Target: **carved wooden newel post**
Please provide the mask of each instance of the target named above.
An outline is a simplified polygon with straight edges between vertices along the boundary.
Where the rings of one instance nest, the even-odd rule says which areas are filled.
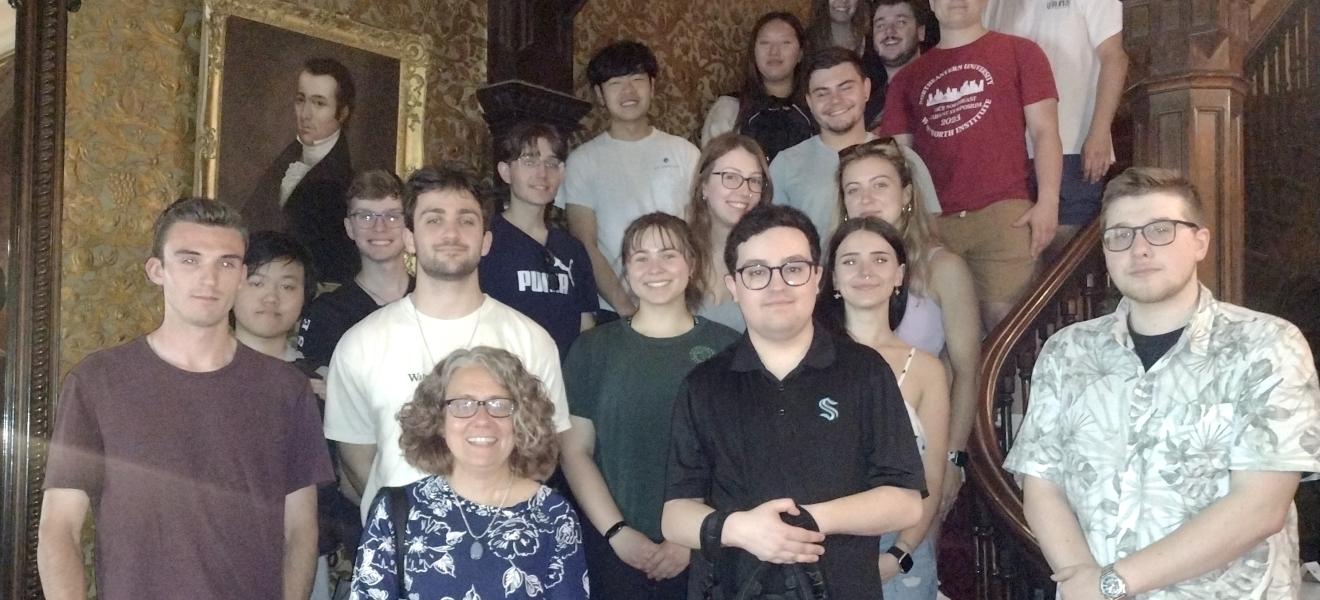
[[[1185,173],[1201,193],[1212,238],[1211,249],[1199,272],[1201,279],[1220,299],[1241,304],[1243,295],[1244,214],[1243,161],[1243,118],[1247,85],[1244,74],[1250,13],[1249,0],[1127,0],[1124,4],[1125,47],[1132,59],[1130,80],[1133,84],[1131,99],[1136,138],[1134,164],[1175,168]]]
[[[579,122],[591,108],[591,103],[573,97],[573,19],[586,0],[522,0],[517,2],[490,0],[488,4],[488,85],[477,91],[494,145],[513,124],[525,119],[533,119],[556,126],[567,139],[581,127]],[[492,172],[496,161],[491,159]]]

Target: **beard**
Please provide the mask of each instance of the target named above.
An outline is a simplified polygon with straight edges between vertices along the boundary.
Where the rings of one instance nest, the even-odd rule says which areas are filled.
[[[919,49],[919,44],[914,44],[911,48],[891,59],[881,56],[880,58],[883,65],[888,68],[900,68],[912,61],[917,54]]]
[[[441,258],[437,253],[432,253],[426,256],[418,254],[417,259],[418,269],[432,279],[442,281],[455,281],[465,279],[477,270],[480,256],[463,256],[450,259]]]

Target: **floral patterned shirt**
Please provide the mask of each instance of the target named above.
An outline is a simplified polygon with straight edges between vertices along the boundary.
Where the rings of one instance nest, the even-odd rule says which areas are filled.
[[[585,559],[582,548],[580,526],[575,512],[562,496],[544,485],[530,500],[501,509],[474,503],[457,495],[442,476],[432,476],[404,487],[411,504],[405,529],[404,575],[408,592],[406,600],[491,600],[511,598],[543,598],[551,600],[576,600],[589,598]],[[388,506],[389,494],[379,494],[370,510],[353,573],[351,600],[383,600],[400,598],[397,591],[395,538]],[[480,539],[482,552],[473,552],[473,538],[458,511],[463,511],[474,532],[480,533],[495,518],[494,526]]]
[[[1231,471],[1320,471],[1320,389],[1311,352],[1298,329],[1284,320],[1216,300],[1202,286],[1196,310],[1178,342],[1146,372],[1134,351],[1128,327],[1129,301],[1123,300],[1114,314],[1064,328],[1047,341],[1035,368],[1028,412],[1004,468],[1047,480],[1059,485],[1067,497],[1096,560],[1105,565],[1136,552],[1165,537],[1228,493]],[[1291,508],[1283,529],[1221,568],[1142,596],[1148,600],[1282,600],[1300,593],[1296,507]]]

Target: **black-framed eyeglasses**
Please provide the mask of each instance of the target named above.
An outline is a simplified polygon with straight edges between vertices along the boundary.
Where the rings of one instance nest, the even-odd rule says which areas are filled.
[[[1142,226],[1114,226],[1104,229],[1102,233],[1102,244],[1105,250],[1112,252],[1120,252],[1128,250],[1132,246],[1138,230],[1151,246],[1165,246],[1170,244],[1176,239],[1177,225],[1184,225],[1193,229],[1200,229],[1199,225],[1193,222],[1171,219],[1162,219],[1153,221]]]
[[[779,266],[773,267],[760,264],[747,265],[735,270],[744,287],[750,290],[760,290],[765,288],[770,284],[773,274],[777,271],[787,286],[797,287],[804,285],[811,279],[816,263],[809,261],[789,261]]]
[[[533,169],[542,166],[551,171],[559,170],[563,165],[563,161],[556,157],[552,156],[541,158],[537,155],[527,154],[523,154],[517,159],[520,164],[526,168]]]
[[[468,397],[459,397],[445,400],[444,405],[449,416],[465,419],[475,416],[479,408],[484,407],[488,415],[494,418],[507,418],[515,412],[517,405],[515,400],[508,398],[495,398],[479,399]]]
[[[364,229],[373,227],[377,222],[381,222],[389,229],[395,229],[403,226],[405,221],[404,214],[400,211],[392,211],[381,213],[364,210],[359,210],[348,213],[355,225]]]
[[[765,178],[760,176],[745,177],[738,173],[731,171],[721,171],[719,172],[712,172],[711,175],[720,177],[722,185],[726,188],[732,190],[739,189],[746,181],[749,191],[757,194],[763,190],[766,182]]]

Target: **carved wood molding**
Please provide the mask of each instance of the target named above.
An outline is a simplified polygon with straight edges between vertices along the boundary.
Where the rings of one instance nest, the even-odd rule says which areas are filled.
[[[18,6],[15,101],[18,124],[17,152],[8,280],[9,314],[8,358],[0,446],[3,467],[0,506],[0,573],[4,573],[2,595],[9,598],[40,598],[42,594],[36,566],[36,537],[46,452],[45,445],[50,436],[58,370],[58,316],[60,257],[59,249],[62,187],[65,66],[67,12],[74,3],[68,0],[26,0]]]

